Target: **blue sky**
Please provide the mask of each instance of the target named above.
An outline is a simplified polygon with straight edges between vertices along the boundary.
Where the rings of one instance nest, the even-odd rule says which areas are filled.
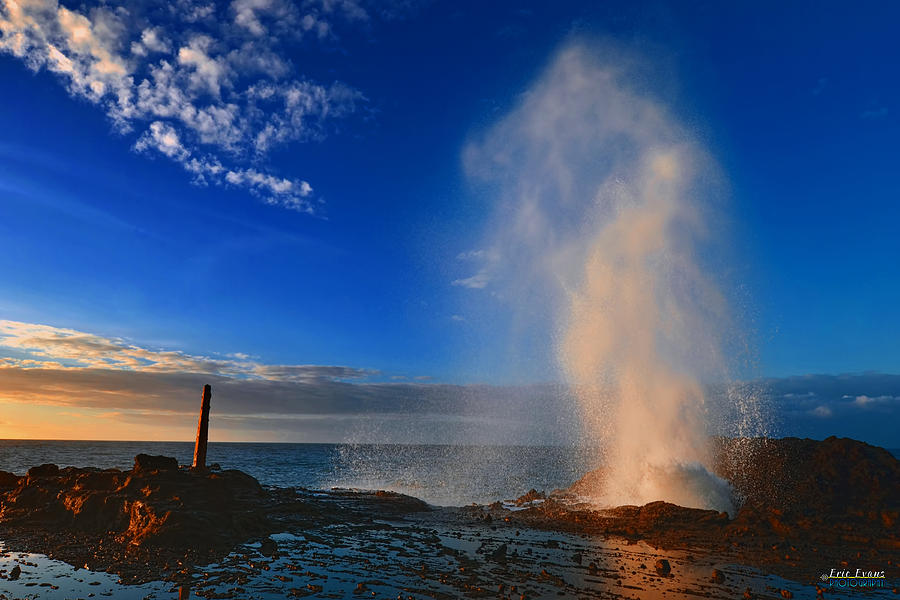
[[[496,215],[497,185],[470,176],[464,151],[518,104],[561,47],[578,42],[602,51],[610,42],[645,61],[660,78],[638,83],[681,122],[717,162],[727,193],[720,230],[727,233],[727,259],[714,267],[752,348],[740,369],[743,378],[900,371],[900,295],[896,147],[900,93],[892,57],[900,50],[893,26],[900,10],[883,3],[847,5],[815,3],[613,3],[305,2],[253,1],[62,5],[3,0],[0,11],[0,198],[0,317],[196,357],[240,356],[267,365],[339,365],[366,370],[365,381],[519,385],[558,381],[549,322],[525,325],[487,288],[458,285],[473,274],[472,252],[482,249]],[[22,346],[8,345],[8,356],[21,358]],[[64,65],[47,44],[63,51]]]

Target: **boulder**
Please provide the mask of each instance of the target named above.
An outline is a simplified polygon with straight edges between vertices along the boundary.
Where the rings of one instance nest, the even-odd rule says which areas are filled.
[[[133,470],[136,474],[138,472],[159,471],[165,471],[178,470],[178,463],[175,458],[158,455],[139,454],[135,457]]]
[[[263,556],[269,557],[273,557],[278,551],[278,547],[276,542],[270,538],[267,538],[262,541],[259,551]]]
[[[17,486],[19,482],[19,476],[9,472],[4,471],[0,471],[0,488],[12,488]]]
[[[27,476],[30,478],[51,477],[58,475],[60,470],[58,466],[54,464],[42,464],[42,465],[30,468],[27,472]]]

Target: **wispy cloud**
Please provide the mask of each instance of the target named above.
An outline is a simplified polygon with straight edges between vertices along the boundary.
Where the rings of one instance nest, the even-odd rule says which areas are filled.
[[[457,279],[451,282],[452,285],[464,287],[472,289],[484,289],[489,284],[491,279],[488,271],[486,268],[482,268],[475,274],[469,277]]]
[[[103,369],[150,373],[187,373],[222,376],[242,380],[258,380],[288,382],[313,382],[357,379],[375,376],[377,371],[340,366],[298,365],[271,365],[252,360],[247,354],[237,353],[221,357],[196,356],[179,351],[144,348],[121,339],[106,337],[70,329],[38,324],[10,321],[0,321],[0,347],[13,354],[0,359],[0,366],[9,368],[65,370]]]
[[[457,255],[457,260],[467,263],[473,263],[477,265],[477,271],[473,274],[469,276],[456,279],[451,282],[451,285],[463,287],[471,289],[483,289],[487,287],[493,279],[493,274],[499,261],[499,256],[496,250],[477,249],[462,252]]]
[[[821,95],[826,89],[828,85],[829,81],[827,77],[820,77],[817,82],[815,86],[811,91],[812,95],[817,96]]]
[[[45,69],[59,75],[71,95],[101,107],[121,134],[136,135],[135,150],[163,156],[181,164],[195,183],[242,187],[269,203],[304,212],[315,212],[317,202],[311,184],[304,179],[277,175],[262,165],[269,150],[293,142],[321,139],[326,135],[328,122],[353,113],[366,98],[357,90],[341,82],[317,83],[298,73],[287,51],[309,37],[314,41],[333,38],[336,24],[368,21],[369,13],[357,2],[308,1],[299,5],[282,0],[235,0],[228,5],[181,0],[170,3],[131,3],[121,6],[101,5],[73,10],[53,0],[0,0],[0,52],[18,57],[34,71]]]
[[[860,114],[860,118],[867,120],[879,119],[886,117],[889,113],[888,109],[884,106],[880,106],[862,111]]]

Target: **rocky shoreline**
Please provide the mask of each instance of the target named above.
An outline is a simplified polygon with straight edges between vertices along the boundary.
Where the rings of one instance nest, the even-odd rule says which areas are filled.
[[[238,470],[181,468],[173,457],[138,455],[131,470],[60,467],[49,464],[33,467],[23,477],[0,471],[0,540],[18,550],[45,554],[81,568],[112,572],[131,582],[158,579],[224,558],[241,543],[266,540],[271,533],[318,528],[332,523],[369,518],[374,514],[402,515],[408,512],[428,510],[428,506],[417,499],[390,492],[353,493],[339,490],[313,494],[304,490],[264,488],[255,478]]]
[[[258,553],[271,559],[280,553],[272,534],[301,535],[306,539],[327,540],[335,528],[348,528],[359,534],[376,530],[391,538],[392,523],[403,522],[426,535],[434,527],[464,526],[473,537],[507,535],[510,541],[482,554],[484,560],[502,570],[512,563],[506,552],[521,532],[531,531],[551,549],[554,534],[576,535],[601,545],[605,539],[701,554],[726,562],[752,566],[794,581],[811,583],[830,568],[849,567],[883,571],[896,579],[900,554],[900,462],[884,450],[851,440],[831,438],[821,441],[790,439],[776,440],[746,439],[718,440],[717,471],[732,484],[744,502],[733,519],[722,513],[680,507],[663,502],[603,509],[584,503],[582,494],[602,481],[603,472],[591,472],[568,489],[545,494],[533,491],[512,503],[437,510],[414,498],[389,492],[329,491],[262,487],[253,477],[235,470],[180,468],[174,459],[139,455],[131,471],[35,466],[24,477],[0,472],[0,537],[9,549],[45,554],[80,568],[117,573],[126,584],[152,580],[189,581],[198,567],[223,560],[247,542],[259,542]],[[592,577],[590,563],[573,567]]]
[[[525,510],[508,511],[499,502],[481,511],[482,515],[538,528],[644,541],[662,548],[698,548],[799,581],[817,579],[825,565],[844,566],[863,563],[888,572],[897,572],[900,555],[900,462],[886,450],[857,441],[832,437],[822,441],[795,438],[773,439],[717,439],[716,473],[731,483],[742,504],[733,519],[721,512],[681,507],[664,502],[600,509],[581,501],[582,496],[603,483],[603,471],[593,471],[567,489],[545,494],[533,491],[517,501]]]

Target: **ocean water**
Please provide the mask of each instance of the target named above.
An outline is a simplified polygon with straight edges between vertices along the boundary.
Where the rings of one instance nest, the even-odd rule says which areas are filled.
[[[265,485],[314,489],[347,488],[390,490],[410,495],[439,506],[461,506],[475,502],[480,504],[516,498],[533,488],[545,492],[569,486],[596,465],[596,451],[582,447],[531,446],[372,445],[268,443],[210,443],[208,450],[208,464],[217,463],[223,468],[239,469],[252,475]],[[132,442],[0,440],[0,470],[23,474],[32,466],[48,463],[69,466],[130,469],[135,455],[142,453],[175,456],[181,465],[192,462],[193,442]],[[892,449],[892,453],[900,458],[900,449]]]
[[[484,503],[515,498],[532,489],[548,491],[569,486],[593,467],[594,452],[584,448],[528,446],[371,445],[266,443],[211,443],[208,449],[208,464],[218,463],[222,468],[242,470],[254,476],[264,485],[329,489],[333,487],[389,490],[407,494],[440,506],[460,506],[474,502]],[[32,466],[48,463],[67,466],[129,469],[135,456],[140,453],[174,456],[182,464],[191,464],[194,443],[180,442],[125,442],[0,440],[0,470],[23,474]]]

